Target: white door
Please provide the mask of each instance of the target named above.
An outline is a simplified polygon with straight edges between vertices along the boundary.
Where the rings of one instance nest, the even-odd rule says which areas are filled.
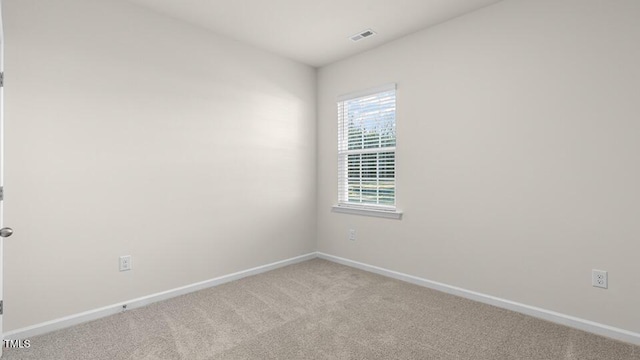
[[[0,1],[0,229],[0,310],[0,356],[2,356],[2,350],[4,346],[2,327],[3,293],[2,289],[3,287],[3,252],[4,238],[10,236],[12,232],[11,228],[5,228],[3,222],[3,215],[4,211],[3,206],[4,191],[3,193],[4,165],[4,99],[3,94],[4,72],[4,41],[2,15],[2,2]]]
[[[4,226],[3,220],[4,210],[3,202],[4,168],[4,103],[3,84],[1,84],[0,89],[0,187],[2,194],[0,197],[0,229]],[[1,0],[0,1],[0,74],[1,80],[3,83],[4,71],[4,36],[3,27],[2,4]],[[3,298],[3,252],[4,238],[0,236],[0,302]],[[0,356],[2,356],[2,351],[4,347],[4,342],[2,318],[3,311],[0,311]],[[3,303],[1,302],[0,309],[3,308]]]

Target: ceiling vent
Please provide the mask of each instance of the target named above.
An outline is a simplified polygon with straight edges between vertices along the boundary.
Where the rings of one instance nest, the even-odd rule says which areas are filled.
[[[364,30],[357,34],[353,35],[349,37],[353,42],[356,42],[369,37],[376,35],[376,34],[377,33],[370,29],[366,29],[368,30]]]

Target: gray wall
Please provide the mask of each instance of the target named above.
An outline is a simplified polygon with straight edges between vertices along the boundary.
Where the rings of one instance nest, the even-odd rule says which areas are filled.
[[[640,196],[640,120],[640,2],[633,0],[509,0],[497,4],[321,69],[318,78],[318,251],[633,331],[640,332],[639,242]],[[329,210],[337,200],[336,96],[391,82],[398,82],[397,119],[398,203],[405,217],[400,221],[333,213]],[[610,289],[604,290],[591,287],[592,268],[609,270]],[[347,241],[348,228],[357,229],[358,240]]]
[[[109,305],[314,251],[316,238],[315,113],[315,70],[120,1],[76,0],[4,0],[6,47],[6,180],[5,223],[17,231],[5,244],[5,331]],[[118,273],[118,256],[133,255],[133,271]]]

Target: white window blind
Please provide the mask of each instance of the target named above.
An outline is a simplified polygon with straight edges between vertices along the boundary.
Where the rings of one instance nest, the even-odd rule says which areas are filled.
[[[396,198],[395,165],[396,139],[396,88],[395,83],[360,93],[348,95],[338,98],[338,165],[338,192],[338,205],[343,206],[367,208],[378,210],[395,210]]]

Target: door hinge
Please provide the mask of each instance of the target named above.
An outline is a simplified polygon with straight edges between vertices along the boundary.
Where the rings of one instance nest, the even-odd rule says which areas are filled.
[[[4,72],[0,72],[0,87],[3,87],[4,85]]]
[[[3,300],[0,300],[0,315],[3,315]]]
[[[4,199],[4,188],[2,187],[0,187],[0,201],[3,201]]]

